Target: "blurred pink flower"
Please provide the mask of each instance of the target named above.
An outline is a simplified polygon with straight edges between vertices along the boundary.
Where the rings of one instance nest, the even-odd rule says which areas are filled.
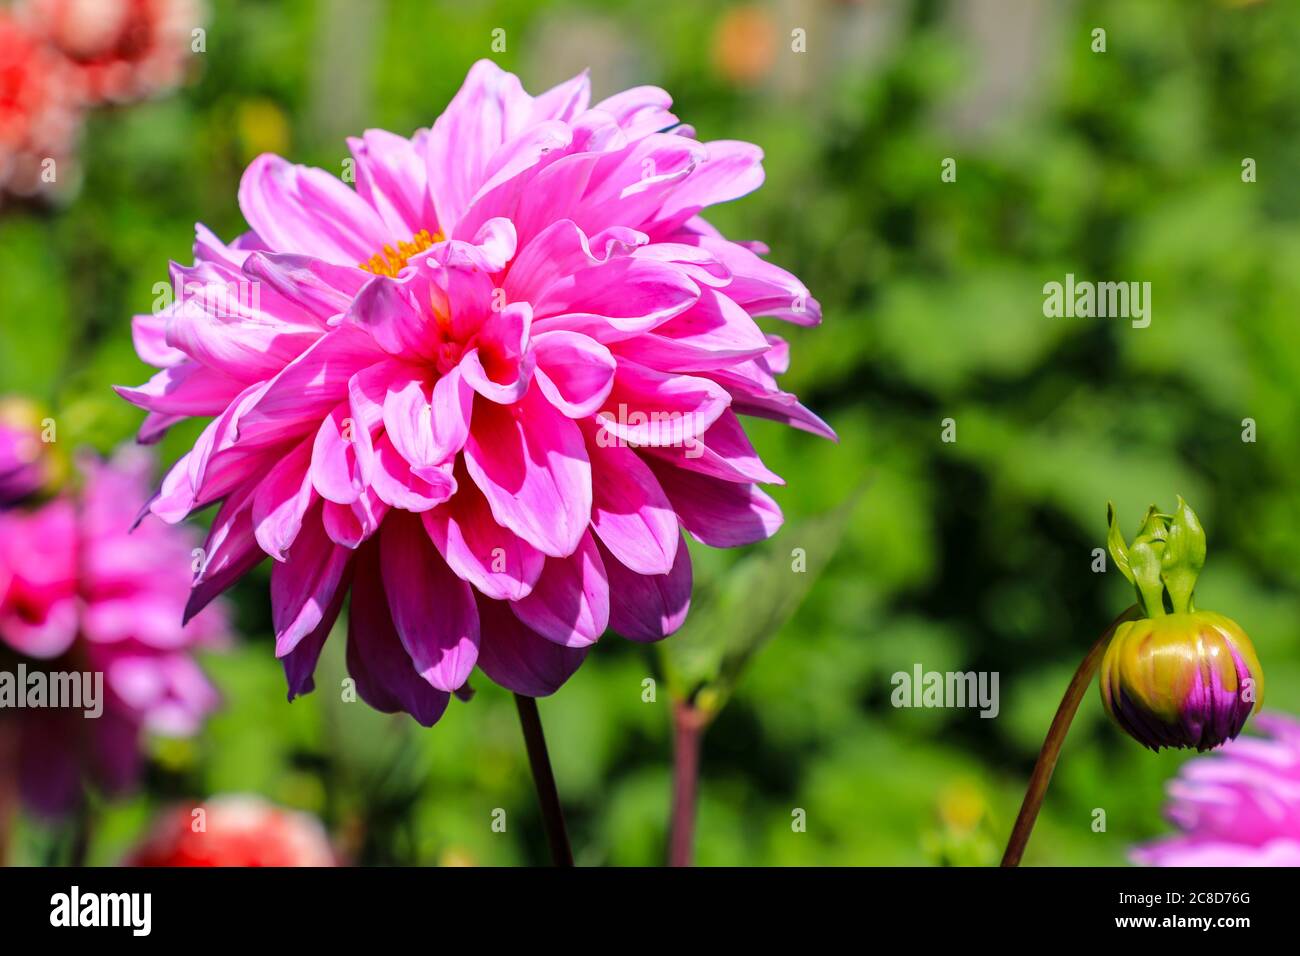
[[[201,26],[202,5],[195,0],[21,0],[17,12],[33,33],[41,36],[67,60],[81,97],[89,105],[129,102],[163,92],[179,84],[191,53],[192,30]]]
[[[1189,761],[1168,787],[1172,800],[1166,814],[1182,833],[1136,848],[1131,855],[1136,863],[1158,866],[1300,866],[1300,721],[1273,712],[1257,716],[1253,725],[1264,737],[1242,737],[1228,743],[1213,755]]]
[[[177,807],[161,815],[148,838],[126,859],[126,865],[140,867],[331,867],[337,865],[337,858],[321,822],[308,814],[278,807],[256,796],[223,794],[197,806]]]
[[[217,694],[192,657],[194,648],[218,645],[225,631],[224,609],[217,605],[182,628],[181,619],[191,577],[193,540],[187,531],[149,520],[129,534],[137,503],[148,487],[149,456],[140,449],[126,449],[108,463],[86,459],[82,492],[62,496],[30,512],[10,511],[0,514],[0,654],[7,674],[103,674],[102,716],[88,718],[81,709],[43,707],[0,711],[0,719],[16,720],[20,728],[19,773],[24,799],[36,810],[56,816],[77,803],[83,776],[90,776],[109,792],[121,791],[135,780],[140,765],[139,736],[142,731],[174,736],[192,735],[217,703]]]
[[[708,546],[732,547],[765,539],[781,526],[781,511],[758,483],[780,483],[752,449],[737,414],[766,417],[833,438],[831,430],[775,382],[788,363],[786,342],[759,329],[757,315],[816,325],[821,309],[798,278],[760,258],[761,245],[729,242],[699,216],[703,208],[743,196],[762,183],[761,150],[744,142],[701,142],[670,113],[670,96],[653,86],[628,90],[592,106],[585,73],[533,98],[513,75],[481,60],[435,125],[410,139],[374,129],[351,141],[356,191],[328,173],[263,154],[244,173],[238,200],[252,229],[227,246],[199,225],[193,267],[172,268],[178,299],[164,313],[134,318],[137,352],[161,370],[147,385],[118,391],[149,412],[139,437],[148,442],[187,416],[215,416],[192,450],[172,469],[149,508],[168,522],[220,501],[190,609],[195,611],[270,554],[273,622],[292,697],[310,690],[317,657],[351,586],[347,663],[362,698],[381,711],[405,711],[432,725],[476,665],[507,689],[535,697],[551,693],[573,673],[607,626],[631,640],[655,641],[677,630],[688,612],[692,575],[681,527]]]

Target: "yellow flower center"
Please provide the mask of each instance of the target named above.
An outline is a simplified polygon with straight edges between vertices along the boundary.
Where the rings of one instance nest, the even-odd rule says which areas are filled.
[[[375,254],[369,259],[358,264],[361,269],[376,275],[385,275],[394,279],[406,265],[410,257],[428,249],[434,244],[444,240],[440,231],[432,234],[427,230],[422,230],[409,241],[399,241],[396,249],[390,244],[386,244],[381,251]]]

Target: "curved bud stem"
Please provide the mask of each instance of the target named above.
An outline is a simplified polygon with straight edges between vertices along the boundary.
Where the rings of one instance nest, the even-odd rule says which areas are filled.
[[[1001,863],[1005,867],[1018,866],[1033,828],[1059,757],[1067,733],[1084,694],[1099,666],[1108,645],[1118,626],[1137,615],[1138,605],[1133,605],[1120,614],[1101,635],[1090,649],[1073,676],[1049,729],[1030,778],[1028,787]]]

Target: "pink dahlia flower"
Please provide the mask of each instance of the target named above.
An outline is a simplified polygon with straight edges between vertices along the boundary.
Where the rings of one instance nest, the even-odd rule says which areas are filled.
[[[653,87],[634,88],[592,105],[585,74],[533,98],[512,75],[482,60],[432,128],[404,137],[374,129],[349,142],[355,190],[327,172],[261,155],[244,173],[238,200],[252,230],[227,245],[200,225],[192,267],[173,266],[177,300],[161,314],[136,316],[133,329],[140,357],[162,369],[149,383],[119,392],[149,412],[139,437],[148,442],[184,416],[215,416],[194,447],[172,470],[148,507],[168,522],[220,502],[189,610],[195,612],[269,554],[276,643],[292,697],[310,689],[317,657],[350,587],[348,665],[362,697],[378,710],[407,712],[426,725],[435,722],[476,665],[503,687],[534,697],[551,693],[569,677],[607,627],[635,641],[658,640],[678,629],[688,610],[692,574],[681,528],[708,546],[730,547],[762,540],[778,530],[782,513],[759,484],[777,482],[747,440],[739,415],[758,415],[831,437],[830,429],[775,382],[788,363],[785,342],[760,330],[756,315],[815,325],[820,307],[797,278],[760,258],[761,246],[729,242],[699,216],[706,207],[747,194],[762,182],[761,150],[742,142],[701,142],[669,112],[669,95]]]
[[[20,735],[18,778],[26,802],[36,810],[54,816],[73,808],[79,798],[83,778],[92,778],[109,793],[125,789],[135,780],[140,766],[139,736],[145,731],[178,736],[193,735],[218,698],[191,655],[193,648],[218,644],[224,631],[224,611],[218,605],[182,628],[181,615],[188,596],[195,541],[185,532],[153,520],[129,534],[137,500],[148,490],[148,455],[131,448],[108,463],[86,461],[82,493],[59,497],[31,512],[11,511],[0,514],[0,672],[7,674],[12,698],[0,712],[0,721],[15,721]],[[90,716],[91,706],[68,707],[34,706],[33,687],[42,683],[51,688],[53,674],[82,674],[83,693],[94,696],[93,683],[100,674],[99,715]]]
[[[126,865],[140,867],[330,867],[337,865],[337,857],[320,821],[307,814],[278,807],[256,796],[222,795],[196,807],[177,807],[161,816],[150,835],[127,859]]]
[[[1168,788],[1172,800],[1166,814],[1182,833],[1135,849],[1132,855],[1135,862],[1157,866],[1300,866],[1300,721],[1276,713],[1259,715],[1253,725],[1265,735],[1261,737],[1243,737],[1226,744],[1215,755],[1189,761]]]

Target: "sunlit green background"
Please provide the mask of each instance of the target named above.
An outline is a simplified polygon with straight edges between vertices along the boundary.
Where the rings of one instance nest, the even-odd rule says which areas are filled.
[[[66,207],[0,211],[0,392],[26,392],[56,410],[61,440],[108,448],[132,435],[140,415],[108,389],[148,377],[129,345],[129,315],[148,309],[169,258],[188,262],[194,220],[229,238],[244,228],[235,199],[240,170],[263,150],[340,171],[345,136],[374,125],[406,134],[433,121],[477,58],[491,55],[535,92],[590,65],[598,97],[645,82],[666,87],[702,139],[745,138],[766,149],[766,187],[710,216],[731,237],[761,239],[824,303],[823,327],[794,331],[790,387],[839,430],[840,445],[759,422],[750,431],[768,463],[789,481],[774,493],[791,519],[783,533],[743,555],[697,555],[702,628],[682,640],[745,644],[752,616],[707,613],[709,602],[762,602],[812,585],[800,608],[753,658],[705,740],[697,860],[703,864],[976,864],[996,861],[1046,726],[1082,650],[1130,598],[1118,574],[1091,571],[1111,497],[1131,535],[1146,504],[1187,496],[1211,537],[1198,603],[1236,618],[1254,638],[1268,676],[1267,707],[1300,713],[1300,503],[1295,496],[1300,449],[1300,5],[1287,2],[762,2],[744,6],[672,0],[639,3],[265,2],[210,2],[207,42],[192,85],[167,99],[92,117],[83,145],[84,185]],[[288,705],[271,641],[265,569],[233,591],[243,644],[208,663],[227,703],[195,742],[159,742],[143,793],[99,811],[90,860],[114,862],[163,803],[225,791],[250,791],[321,814],[350,858],[360,863],[541,863],[547,858],[511,699],[484,680],[431,731],[339,701],[342,641],[330,641],[314,695]],[[609,636],[562,692],[540,705],[580,864],[662,863],[670,785],[672,700],[660,655]],[[1080,711],[1026,863],[1121,864],[1133,843],[1162,833],[1162,789],[1182,758],[1145,752],[1108,724],[1093,690]],[[1000,672],[1001,714],[892,708],[890,674],[924,668]],[[1081,279],[1150,281],[1154,321],[1044,318],[1042,286],[1071,272]],[[18,859],[55,859],[64,833],[26,824]],[[198,429],[179,428],[161,447],[170,462]],[[790,567],[792,549],[805,548],[811,577],[799,579]],[[839,507],[865,484],[865,494],[828,522],[800,524]],[[492,832],[493,809],[507,809],[507,832]],[[944,157],[956,159],[956,182],[940,181]],[[940,441],[944,418],[956,420],[956,442]],[[794,29],[806,30],[807,53],[791,51]],[[1106,53],[1092,52],[1094,28],[1106,29]],[[1241,180],[1246,157],[1256,161],[1258,182]],[[1242,442],[1245,418],[1257,423],[1257,441]],[[806,810],[806,833],[791,829],[794,810]],[[507,50],[490,51],[498,27]]]

